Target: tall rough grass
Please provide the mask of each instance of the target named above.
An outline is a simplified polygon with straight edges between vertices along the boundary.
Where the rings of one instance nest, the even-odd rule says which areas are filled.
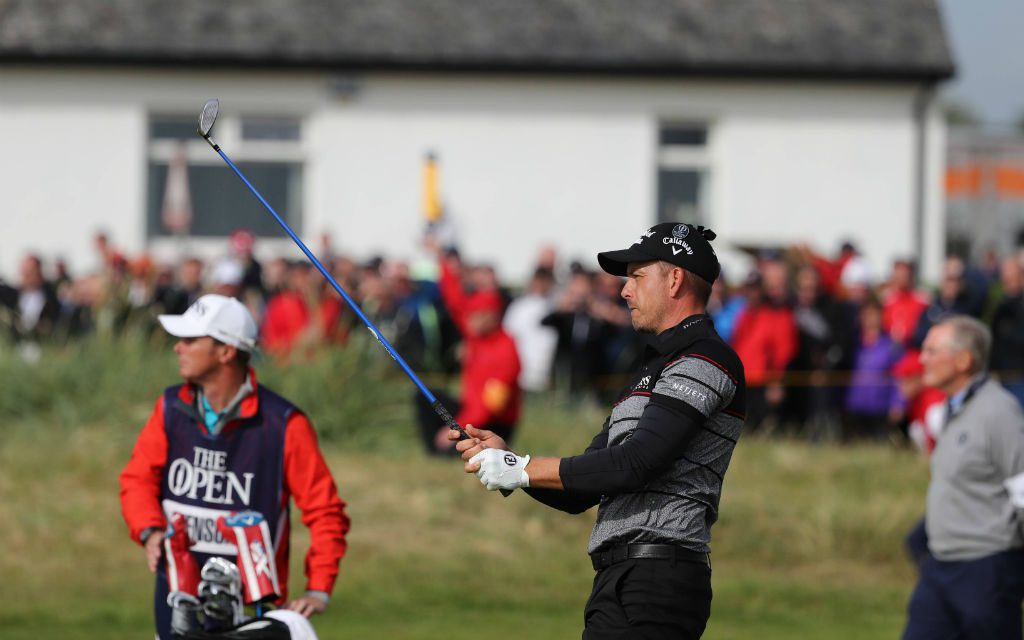
[[[0,419],[10,422],[44,423],[56,428],[71,428],[87,424],[111,422],[125,426],[140,426],[163,388],[179,382],[176,361],[169,341],[156,336],[148,339],[134,337],[117,340],[96,338],[59,348],[46,348],[38,362],[28,362],[9,346],[0,352]],[[345,349],[326,349],[310,358],[285,365],[267,357],[258,357],[254,362],[260,382],[284,395],[311,416],[322,439],[365,449],[401,446],[408,440],[415,388],[373,340],[359,336]],[[448,380],[438,379],[437,384],[450,384]]]

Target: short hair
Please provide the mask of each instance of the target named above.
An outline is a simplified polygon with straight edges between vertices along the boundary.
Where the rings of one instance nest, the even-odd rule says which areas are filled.
[[[248,351],[236,346],[236,354],[234,359],[232,362],[241,368],[247,370],[250,365],[253,356],[252,352]],[[218,345],[226,345],[228,344],[211,336],[211,339]]]
[[[902,266],[907,268],[910,272],[912,277],[916,279],[917,275],[917,262],[912,258],[898,258],[893,261],[893,268]]]
[[[696,274],[677,265],[672,264],[666,261],[658,261],[662,273],[667,273],[674,268],[681,268],[687,275],[685,282],[690,292],[702,305],[706,306],[711,296],[713,284],[705,280]]]
[[[991,331],[984,323],[972,317],[964,315],[950,315],[940,320],[935,326],[951,326],[951,341],[954,349],[968,351],[972,357],[971,373],[979,373],[987,369],[992,343]]]
[[[535,269],[532,278],[536,280],[541,280],[554,281],[554,275],[553,271],[550,267],[540,266]]]
[[[711,295],[713,287],[713,283],[711,283],[691,272],[688,272],[691,291],[695,297],[703,306],[707,305]]]
[[[859,312],[867,309],[871,309],[882,312],[884,308],[883,304],[873,292],[869,292],[859,306]]]

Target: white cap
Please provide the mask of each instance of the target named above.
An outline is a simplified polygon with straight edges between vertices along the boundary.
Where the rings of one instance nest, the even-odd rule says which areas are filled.
[[[199,298],[182,315],[159,315],[158,319],[165,330],[173,336],[183,338],[203,337],[208,336],[247,352],[255,352],[258,335],[258,329],[255,321],[246,307],[236,299],[216,294],[208,294]]]
[[[873,278],[870,267],[865,259],[861,257],[856,256],[849,259],[843,267],[840,278],[840,283],[847,288],[855,286],[870,286],[873,280]]]
[[[234,260],[226,259],[217,263],[212,274],[212,281],[217,285],[231,285],[236,286],[242,284],[244,277],[244,270],[241,264]]]

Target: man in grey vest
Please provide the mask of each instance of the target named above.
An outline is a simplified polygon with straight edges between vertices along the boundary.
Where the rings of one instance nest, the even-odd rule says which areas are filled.
[[[629,248],[597,255],[603,270],[626,278],[621,294],[628,304],[634,329],[651,335],[642,366],[621,393],[603,427],[583,454],[567,458],[535,457],[508,452],[505,442],[490,432],[466,427],[472,437],[457,444],[469,472],[475,473],[489,490],[522,488],[537,501],[570,513],[579,513],[600,504],[588,551],[597,574],[585,612],[584,639],[700,638],[710,615],[710,528],[717,519],[723,479],[744,420],[745,392],[743,366],[733,350],[719,337],[704,309],[720,267],[710,242],[716,235],[708,229],[685,224],[663,223],[649,229]]]
[[[927,499],[926,526],[931,556],[926,560],[909,605],[909,617],[903,640],[1022,640],[1021,604],[1024,594],[1024,414],[1014,397],[986,375],[992,336],[985,325],[968,316],[951,316],[935,324],[927,333],[921,356],[925,384],[942,390],[948,397],[948,419],[931,458],[931,479]]]

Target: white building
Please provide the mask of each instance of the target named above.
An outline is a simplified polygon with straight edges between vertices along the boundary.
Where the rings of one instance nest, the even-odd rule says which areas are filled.
[[[196,118],[206,98],[222,100],[215,139],[314,250],[327,230],[339,249],[358,258],[420,256],[423,159],[430,150],[440,157],[442,197],[468,258],[490,260],[511,281],[525,277],[541,244],[555,243],[564,257],[592,260],[598,250],[622,247],[659,219],[695,220],[718,231],[720,248],[808,242],[828,254],[844,239],[853,239],[880,273],[897,256],[918,256],[927,275],[935,273],[943,250],[942,184],[944,126],[935,97],[936,84],[952,74],[951,58],[934,0],[817,0],[704,2],[697,0],[393,0],[278,3],[270,0],[78,0],[51,14],[53,4],[13,0],[0,17],[0,181],[4,193],[0,272],[10,278],[24,251],[63,256],[80,272],[93,262],[92,235],[101,228],[131,254],[148,249],[163,257],[181,249],[160,222],[167,166],[184,139],[194,213],[188,251],[222,252],[224,234],[241,226],[257,231],[262,252],[300,255],[217,155],[194,132]]]

